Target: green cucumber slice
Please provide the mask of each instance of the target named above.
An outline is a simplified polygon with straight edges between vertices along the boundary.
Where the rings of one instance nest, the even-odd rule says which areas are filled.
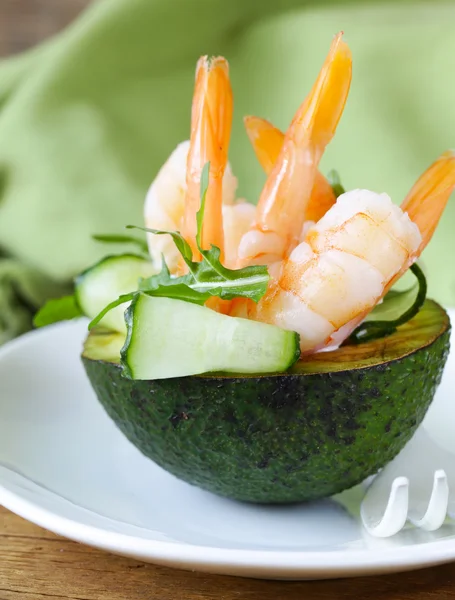
[[[138,290],[139,279],[149,277],[157,272],[152,262],[134,254],[112,255],[103,259],[77,277],[75,283],[75,294],[77,302],[84,314],[91,319],[95,318],[108,304],[124,294]],[[126,326],[124,318],[124,313],[129,303],[123,303],[106,314],[100,322],[99,326],[126,334]]]
[[[223,315],[203,306],[178,300],[137,294],[125,314],[128,331],[126,340],[121,352],[121,360],[125,375],[131,379],[164,379],[213,372],[258,373],[283,372],[295,363],[300,356],[299,337],[297,333],[284,330],[272,325]]]

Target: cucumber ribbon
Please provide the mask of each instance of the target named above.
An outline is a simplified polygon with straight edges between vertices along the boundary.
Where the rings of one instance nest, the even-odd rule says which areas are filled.
[[[406,323],[415,317],[424,304],[427,293],[427,284],[425,276],[419,265],[415,263],[410,267],[410,271],[416,276],[416,282],[409,288],[403,291],[391,290],[385,296],[383,302],[375,307],[364,320],[352,333],[345,343],[356,344],[367,342],[390,335],[396,331],[398,327]]]

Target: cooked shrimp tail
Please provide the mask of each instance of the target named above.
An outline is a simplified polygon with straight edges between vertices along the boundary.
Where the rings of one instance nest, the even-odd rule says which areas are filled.
[[[257,159],[267,175],[271,172],[277,160],[283,145],[285,134],[271,123],[265,119],[250,115],[243,118],[244,126],[250,142],[255,152]]]
[[[252,263],[265,259],[269,262],[279,260],[288,255],[299,241],[304,219],[316,176],[318,165],[326,146],[332,139],[344,108],[350,86],[352,67],[351,53],[341,34],[336,36],[320,73],[309,95],[295,115],[285,135],[277,158],[270,172],[259,199],[256,220],[253,228],[242,239],[239,252],[243,264]]]
[[[285,134],[268,121],[259,117],[251,116],[244,117],[245,128],[258,160],[265,172],[269,174],[273,167],[277,159],[284,141]],[[312,221],[317,222],[336,201],[336,196],[328,180],[317,169],[310,198],[304,216],[304,221]]]
[[[452,193],[455,189],[455,151],[449,151],[443,153],[420,177],[409,192],[401,206],[402,210],[408,213],[409,217],[418,227],[422,236],[422,241],[419,250],[419,255],[432,238],[447,203]]]
[[[402,268],[389,282],[384,291],[384,296],[395,283],[421,254],[431,239],[452,193],[455,188],[455,152],[450,150],[443,153],[419,178],[411,189],[401,205],[402,211],[408,215],[410,219],[417,227],[421,236],[421,240],[419,246],[409,260],[403,263]]]
[[[212,243],[220,248],[222,259],[224,254],[222,208],[222,182],[227,163],[232,121],[233,101],[227,61],[223,57],[210,58],[205,56],[200,58],[197,65],[192,109],[190,147],[188,155],[186,180],[187,188],[184,219],[182,233],[192,247],[195,258],[199,258],[196,243],[196,214],[200,206],[200,184],[202,169],[206,163],[210,161],[209,183],[207,193],[204,219],[201,240],[203,249],[208,249]]]

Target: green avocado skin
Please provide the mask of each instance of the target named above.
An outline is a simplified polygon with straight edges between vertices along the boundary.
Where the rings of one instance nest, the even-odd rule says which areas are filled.
[[[219,495],[243,501],[262,503],[286,503],[310,501],[330,496],[359,483],[392,460],[412,436],[425,415],[440,381],[449,350],[449,329],[430,344],[402,358],[378,365],[330,373],[242,378],[230,377],[193,377],[145,381],[133,381],[123,378],[119,365],[82,358],[87,375],[102,405],[124,435],[146,456],[178,478]]]

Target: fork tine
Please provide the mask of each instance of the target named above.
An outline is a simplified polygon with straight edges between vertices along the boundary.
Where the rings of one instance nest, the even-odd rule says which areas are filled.
[[[447,513],[449,498],[449,487],[446,474],[444,470],[437,470],[434,474],[433,486],[430,499],[426,511],[421,518],[416,506],[409,509],[408,517],[414,526],[429,531],[435,531],[441,527],[445,520]]]
[[[376,499],[374,494],[370,495],[367,492],[361,506],[361,517],[365,528],[369,534],[378,537],[388,537],[394,535],[400,531],[406,523],[408,511],[409,489],[409,480],[405,477],[397,477],[392,482],[386,508],[382,515],[378,514],[383,505],[381,502],[375,502]]]

